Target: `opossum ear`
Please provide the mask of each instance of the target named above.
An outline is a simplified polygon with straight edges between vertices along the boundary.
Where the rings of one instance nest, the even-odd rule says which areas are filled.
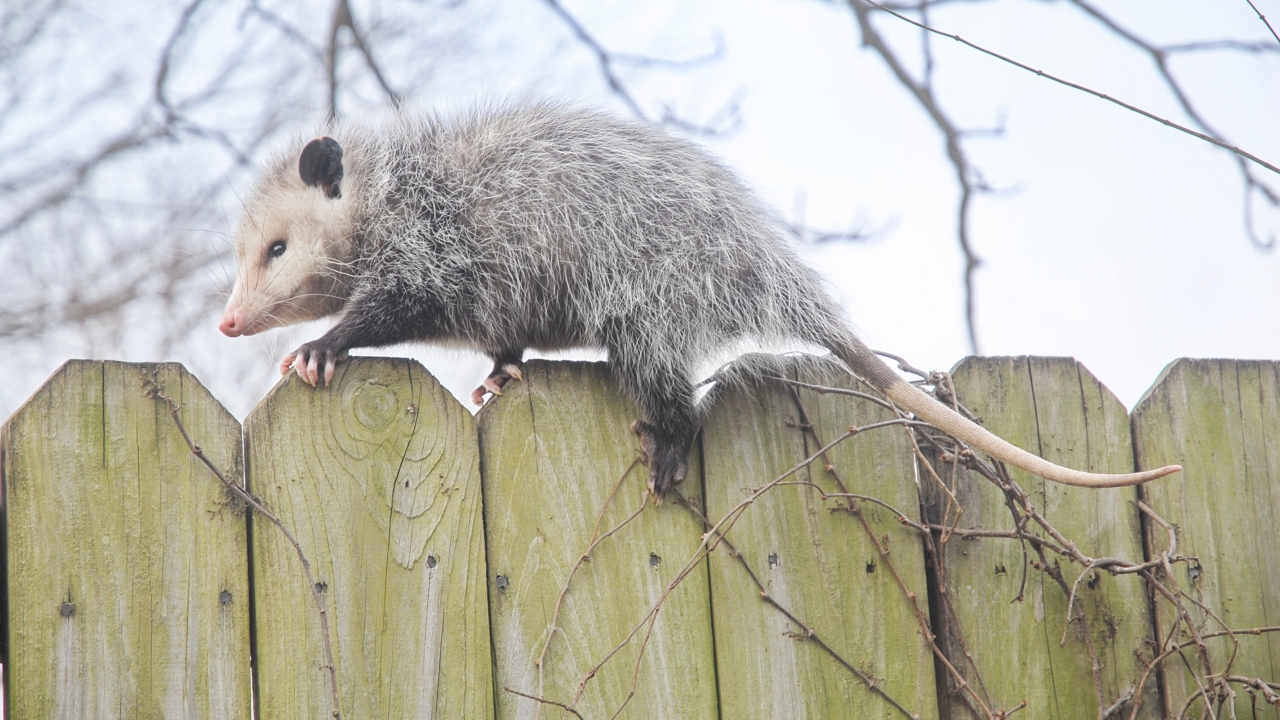
[[[342,163],[343,150],[336,141],[328,136],[311,140],[304,148],[299,159],[299,172],[304,183],[309,186],[320,185],[328,198],[335,199],[341,197],[340,184],[344,173]]]

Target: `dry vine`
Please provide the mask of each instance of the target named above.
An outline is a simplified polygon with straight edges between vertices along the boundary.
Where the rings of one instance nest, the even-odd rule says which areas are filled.
[[[727,537],[736,522],[765,494],[789,487],[816,493],[859,525],[911,608],[921,637],[945,673],[953,695],[973,716],[993,720],[1005,718],[1028,706],[1026,701],[1005,709],[992,702],[978,659],[970,651],[948,592],[946,550],[951,539],[986,538],[1016,541],[1023,547],[1025,588],[1027,571],[1039,572],[1060,588],[1067,602],[1061,646],[1066,644],[1071,626],[1089,659],[1099,720],[1124,716],[1137,718],[1150,677],[1175,659],[1190,672],[1198,685],[1172,717],[1187,718],[1199,702],[1203,718],[1235,717],[1234,701],[1241,691],[1270,705],[1280,706],[1280,683],[1239,673],[1234,666],[1241,637],[1280,632],[1280,627],[1231,628],[1215,609],[1179,588],[1172,566],[1179,564],[1199,565],[1199,559],[1178,553],[1177,530],[1142,501],[1136,504],[1146,522],[1165,530],[1168,545],[1145,559],[1089,556],[1051,523],[1001,464],[985,462],[960,442],[904,414],[893,419],[853,428],[828,441],[818,435],[800,392],[843,395],[884,408],[891,407],[884,399],[867,393],[780,377],[771,379],[789,389],[799,421],[788,424],[806,435],[818,449],[780,475],[748,492],[747,496],[714,521],[681,494],[679,500],[706,528],[699,545],[633,628],[582,675],[570,701],[562,702],[520,692],[511,692],[581,718],[577,705],[590,681],[632,641],[641,637],[628,694],[610,716],[617,717],[637,693],[641,662],[665,602],[676,589],[711,553],[722,548],[748,576],[765,603],[799,630],[791,635],[797,641],[811,643],[904,717],[919,717],[886,692],[878,680],[824,639],[824,633],[773,597],[750,564]],[[1147,658],[1140,646],[1132,651],[1143,659],[1142,672],[1129,686],[1109,694],[1102,673],[1103,664],[1089,628],[1089,611],[1077,599],[1080,584],[1099,572],[1140,577],[1154,602],[1168,605],[1175,620]],[[923,486],[935,486],[942,505],[937,518],[916,518],[882,499],[850,490],[827,453],[836,446],[869,430],[900,426],[911,438]],[[938,604],[927,609],[895,566],[886,541],[882,540],[860,508],[866,502],[885,508],[920,538],[927,565],[937,574]],[[957,527],[962,509],[944,476],[954,482],[961,467],[996,486],[1012,519],[1013,530],[968,529]],[[972,416],[957,400],[948,374],[920,372],[899,359],[904,368],[931,382],[940,398],[964,414]],[[792,478],[817,463],[840,491],[831,493],[812,481]],[[616,533],[646,508],[642,507],[602,536],[597,525],[579,566],[600,541]],[[1233,648],[1226,658],[1213,659],[1205,640],[1225,637]],[[540,670],[558,630],[554,617],[537,664]],[[1068,580],[1058,559],[1081,567],[1074,580]],[[562,588],[561,601],[574,577],[571,571]],[[950,466],[950,472],[938,472],[934,463]],[[936,641],[945,632],[945,644]]]
[[[1235,701],[1243,691],[1256,701],[1280,707],[1280,683],[1242,673],[1235,667],[1241,637],[1280,633],[1280,626],[1232,628],[1217,610],[1179,587],[1173,566],[1181,563],[1199,569],[1201,559],[1179,553],[1177,530],[1142,500],[1135,505],[1151,528],[1163,529],[1167,541],[1163,550],[1150,550],[1144,560],[1089,556],[1051,523],[1001,464],[983,461],[960,442],[906,415],[851,428],[830,440],[820,437],[801,392],[842,395],[886,409],[893,405],[869,393],[778,377],[770,379],[788,390],[798,421],[786,423],[805,435],[818,449],[768,482],[754,488],[715,522],[681,494],[678,500],[705,528],[698,546],[631,630],[582,674],[569,702],[548,699],[543,686],[543,666],[557,634],[561,606],[579,569],[602,542],[618,535],[650,506],[648,493],[642,494],[640,506],[615,525],[602,532],[603,517],[638,461],[627,465],[606,499],[584,550],[565,579],[537,661],[539,692],[535,695],[504,687],[505,692],[560,709],[562,715],[582,716],[577,707],[591,681],[634,640],[640,638],[628,693],[611,715],[618,717],[638,692],[641,665],[664,606],[671,594],[716,550],[723,548],[749,578],[763,601],[799,631],[790,634],[796,641],[811,643],[905,718],[919,717],[886,691],[880,680],[827,641],[823,631],[772,596],[748,560],[727,538],[734,525],[762,496],[786,487],[817,494],[842,514],[856,521],[909,605],[922,639],[944,672],[954,695],[974,716],[993,720],[1007,717],[1026,706],[1026,701],[1007,709],[992,702],[978,659],[970,652],[948,590],[946,551],[949,540],[978,537],[1016,541],[1023,547],[1024,575],[1028,569],[1041,573],[1059,587],[1067,601],[1061,645],[1065,645],[1072,625],[1090,660],[1099,720],[1126,715],[1136,719],[1150,679],[1173,660],[1190,672],[1196,686],[1172,716],[1185,719],[1199,705],[1201,718],[1235,717]],[[1132,684],[1110,696],[1101,672],[1103,666],[1089,628],[1089,611],[1077,599],[1080,584],[1098,572],[1137,576],[1145,583],[1153,602],[1167,604],[1173,618]],[[923,495],[920,519],[878,497],[851,491],[829,454],[833,448],[868,431],[898,427],[908,434],[921,470],[922,488],[936,487],[943,508],[930,516]],[[216,475],[225,488],[280,530],[296,551],[318,610],[334,719],[341,716],[327,613],[307,557],[289,529],[255,497],[221,471],[190,436],[180,417],[181,407],[153,377],[145,386],[147,396],[164,402],[190,452]],[[920,539],[928,566],[934,569],[938,600],[927,609],[894,564],[890,549],[861,510],[864,502],[883,507]],[[960,466],[997,487],[1011,515],[1013,530],[964,529],[957,526],[962,509],[943,476],[955,481]],[[936,394],[958,410],[972,416],[957,400],[948,375],[918,371],[900,359],[900,365],[934,383]],[[792,479],[817,464],[839,491],[831,493],[812,480]],[[1228,640],[1230,651],[1225,658],[1214,657],[1206,641],[1217,638]],[[1082,568],[1070,582],[1058,559]],[[935,461],[952,466],[950,472],[937,472]]]
[[[180,418],[179,412],[182,406],[165,393],[163,386],[154,377],[146,382],[144,389],[148,398],[160,400],[166,404],[170,415],[191,453],[211,471],[228,491],[278,528],[292,546],[298,557],[318,612],[323,643],[326,677],[331,696],[331,717],[337,720],[342,717],[327,611],[307,558],[298,541],[281,520],[243,487],[229,479],[204,453],[202,447],[193,441]]]

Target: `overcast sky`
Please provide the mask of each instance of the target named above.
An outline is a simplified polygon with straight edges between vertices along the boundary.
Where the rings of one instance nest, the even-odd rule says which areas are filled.
[[[1280,359],[1276,314],[1280,301],[1280,251],[1261,251],[1245,236],[1242,177],[1231,154],[1128,111],[992,59],[950,40],[935,39],[933,50],[939,101],[960,125],[976,129],[1004,126],[1002,136],[965,140],[971,160],[998,194],[980,196],[969,229],[982,265],[976,276],[977,334],[983,354],[1075,355],[1130,408],[1167,363],[1181,356]],[[693,72],[631,71],[624,75],[647,110],[669,103],[690,119],[705,118],[736,95],[742,98],[742,129],[726,138],[698,140],[736,169],[781,213],[821,229],[842,230],[856,223],[885,230],[871,242],[806,245],[803,255],[828,279],[869,345],[905,356],[918,367],[947,369],[967,354],[961,255],[954,230],[958,188],[938,130],[873,53],[859,47],[854,17],[846,5],[805,0],[725,0],[718,2],[565,2],[611,50],[671,57],[697,56],[723,38],[723,59]],[[1066,2],[1005,1],[939,6],[930,17],[934,26],[1183,124],[1187,120],[1147,59]],[[438,86],[409,104],[418,110],[454,108],[533,93],[627,112],[606,90],[591,55],[538,0],[476,3],[486,21],[481,44],[493,64]],[[135,360],[184,360],[240,418],[271,387],[275,362],[294,346],[323,332],[324,323],[232,340],[219,335],[213,310],[192,339],[166,357],[137,357],[131,347],[97,347],[69,342],[16,347],[20,368],[0,392],[0,417],[6,416],[72,353]],[[1208,52],[1174,57],[1170,65],[1201,112],[1234,144],[1280,165],[1280,53]],[[1218,39],[1275,41],[1245,1],[1128,0],[1101,3],[1118,21],[1157,44]],[[481,355],[408,346],[388,353],[415,355],[463,401],[489,369]],[[918,44],[919,32],[894,18],[879,15],[876,26],[906,49]],[[1280,234],[1280,216],[1259,199],[1253,219],[1263,239]],[[232,194],[224,203],[225,227],[200,230],[229,233],[238,211]],[[1267,17],[1280,20],[1280,0],[1254,0]],[[1280,189],[1280,177],[1261,169],[1258,177]],[[171,18],[153,30],[163,43]],[[219,365],[221,353],[249,359]],[[248,178],[227,180],[242,195]]]

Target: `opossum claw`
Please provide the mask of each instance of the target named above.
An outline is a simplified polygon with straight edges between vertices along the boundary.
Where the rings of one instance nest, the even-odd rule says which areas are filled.
[[[300,352],[295,354],[295,359],[292,365],[292,368],[303,381],[310,383],[306,369],[307,365],[307,359],[305,355]]]
[[[636,420],[631,425],[631,430],[639,435],[641,447],[647,458],[649,473],[648,485],[655,499],[655,503],[660,503],[667,490],[682,482],[687,477],[689,445],[666,437],[647,422]]]
[[[319,379],[317,369],[317,353],[312,353],[307,363],[306,370],[306,380],[314,387],[318,386]]]
[[[348,351],[324,347],[324,337],[319,340],[304,344],[284,359],[280,365],[282,374],[287,374],[291,368],[306,382],[314,387],[331,384],[337,364],[345,361],[348,357]]]
[[[501,390],[509,379],[524,380],[519,366],[513,363],[506,363],[495,367],[489,376],[484,379],[481,386],[476,388],[471,395],[471,401],[479,407],[485,403],[485,394],[491,394],[499,397],[503,394]]]
[[[474,390],[471,396],[472,402],[478,406],[484,405],[485,400],[485,394],[491,394],[497,396],[502,396],[501,388],[509,377],[500,375],[491,375],[485,378],[481,385]]]

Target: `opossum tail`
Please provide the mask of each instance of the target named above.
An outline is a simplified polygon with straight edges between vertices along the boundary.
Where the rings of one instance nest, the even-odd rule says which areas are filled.
[[[1157,479],[1182,470],[1180,465],[1172,465],[1149,471],[1121,474],[1105,474],[1077,471],[1054,464],[1015,446],[948,408],[900,377],[858,339],[850,334],[834,342],[822,343],[854,371],[883,393],[894,403],[956,438],[984,451],[991,457],[1050,481],[1072,486],[1098,488],[1129,486]]]

